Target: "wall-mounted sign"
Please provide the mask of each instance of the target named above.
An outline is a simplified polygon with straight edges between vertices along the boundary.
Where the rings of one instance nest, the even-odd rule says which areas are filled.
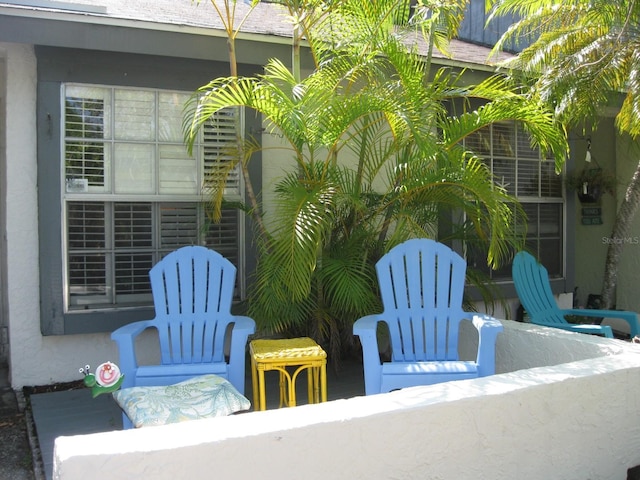
[[[582,210],[582,225],[601,225],[603,224],[601,216],[601,207],[582,207],[581,212]]]

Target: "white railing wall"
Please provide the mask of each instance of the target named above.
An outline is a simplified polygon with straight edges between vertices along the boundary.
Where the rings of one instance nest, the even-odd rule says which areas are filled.
[[[498,374],[486,378],[404,389],[392,393],[276,410],[127,431],[57,438],[54,453],[54,478],[62,480],[147,478],[156,480],[181,478],[286,479],[490,479],[625,479],[629,468],[640,465],[640,346],[620,341],[536,327],[504,320],[505,329],[499,338],[496,355]]]

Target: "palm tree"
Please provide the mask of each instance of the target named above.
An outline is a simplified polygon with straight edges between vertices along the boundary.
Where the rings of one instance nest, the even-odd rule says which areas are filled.
[[[615,124],[620,133],[625,133],[636,139],[640,134],[640,43],[640,2],[633,0],[535,0],[524,2],[517,0],[487,0],[487,6],[492,8],[491,18],[509,13],[515,14],[521,19],[513,24],[494,48],[498,51],[507,40],[523,38],[534,42],[506,65],[534,82],[530,95],[552,105],[558,118],[568,126],[578,125],[587,120],[597,122],[599,112],[603,106],[621,105]],[[639,160],[617,212],[611,238],[627,238],[635,214],[640,206],[640,164]],[[602,289],[602,308],[609,309],[613,307],[619,261],[623,246],[623,242],[609,242]]]
[[[266,65],[263,76],[218,78],[198,90],[186,112],[187,141],[192,142],[197,131],[218,110],[238,105],[261,113],[268,132],[280,135],[293,165],[276,186],[276,198],[268,229],[262,233],[255,283],[249,302],[250,313],[264,329],[311,335],[328,348],[335,359],[352,345],[351,325],[356,318],[379,308],[374,267],[375,260],[402,240],[419,236],[447,241],[475,239],[486,247],[488,264],[495,267],[508,260],[522,240],[513,227],[516,217],[522,214],[516,201],[494,182],[482,159],[461,146],[463,138],[494,122],[520,120],[540,148],[554,152],[559,170],[568,147],[550,112],[511,89],[501,78],[492,78],[475,87],[462,86],[454,72],[432,68],[429,57],[415,52],[415,41],[421,42],[429,53],[432,45],[446,46],[444,39],[456,30],[465,1],[458,1],[459,8],[431,12],[419,4],[411,24],[408,17],[410,0],[381,0],[374,2],[345,0],[322,3],[332,11],[316,8],[314,2],[283,1],[307,40],[317,67],[309,76],[299,79],[295,65],[291,70],[275,58]],[[248,162],[252,152],[261,147],[255,139],[245,140],[237,162]],[[440,228],[447,212],[457,212],[460,223],[445,230]],[[481,99],[486,103],[476,111],[465,108],[472,99]],[[409,36],[409,27],[420,28],[427,37]],[[455,115],[450,107],[455,103],[464,107]],[[221,196],[224,182],[215,189]],[[398,22],[406,27],[398,31]]]

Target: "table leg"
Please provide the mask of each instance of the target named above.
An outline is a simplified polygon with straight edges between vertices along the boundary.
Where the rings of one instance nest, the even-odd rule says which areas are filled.
[[[315,369],[313,366],[307,368],[308,392],[308,403],[312,404],[313,403],[318,403],[315,393],[315,386],[317,379],[316,380]]]
[[[279,387],[280,395],[279,408],[282,408],[283,404],[290,407],[289,402],[287,395],[286,386],[286,379],[284,371],[279,371]]]
[[[257,366],[255,361],[252,357],[251,362],[252,381],[253,401],[253,406],[254,410],[259,410],[259,395],[257,375]]]
[[[326,365],[326,359],[322,364],[320,372],[321,377],[320,384],[320,389],[322,397],[321,401],[323,402],[327,402],[327,388]]]
[[[259,381],[258,379],[259,387],[259,406],[258,410],[262,411],[266,410],[266,399],[264,371],[262,368],[258,369],[258,373]]]

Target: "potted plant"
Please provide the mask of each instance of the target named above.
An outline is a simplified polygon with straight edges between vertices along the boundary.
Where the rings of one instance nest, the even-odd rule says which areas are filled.
[[[566,175],[565,179],[565,183],[567,190],[577,192],[579,200],[583,203],[596,203],[604,193],[615,194],[616,179],[614,175],[598,167],[586,167],[576,172]]]

